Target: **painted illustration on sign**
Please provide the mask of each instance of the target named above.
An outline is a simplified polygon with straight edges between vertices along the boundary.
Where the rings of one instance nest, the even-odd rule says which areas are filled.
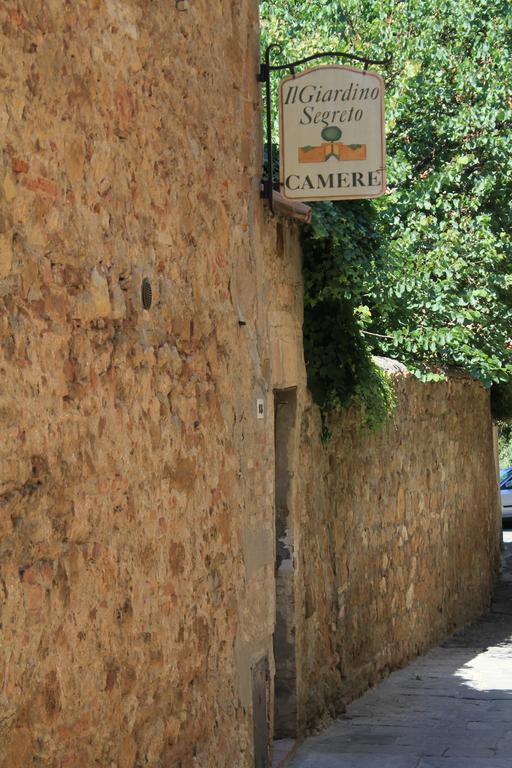
[[[334,125],[323,129],[321,133],[321,138],[325,140],[320,146],[313,146],[307,145],[298,149],[299,163],[325,162],[333,157],[340,161],[361,160],[366,160],[366,145],[358,144],[345,144],[339,141],[342,136],[342,131]]]
[[[314,68],[282,80],[280,84],[281,178],[282,193],[289,199],[303,200],[328,199],[355,199],[375,197],[385,192],[385,150],[383,105],[384,87],[382,78],[376,73],[336,65]]]

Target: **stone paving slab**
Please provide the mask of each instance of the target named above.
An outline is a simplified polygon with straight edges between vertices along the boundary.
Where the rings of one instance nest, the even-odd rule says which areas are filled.
[[[303,768],[419,768],[418,758],[413,756],[401,756],[369,755],[353,754],[347,753],[342,755],[327,755],[312,751],[299,763],[292,761],[291,766],[299,765]],[[496,766],[496,768],[502,768],[502,766]]]
[[[447,640],[439,647],[395,673],[348,707],[346,712],[326,731],[305,741],[289,764],[289,768],[512,768],[512,542],[506,545],[504,574],[497,586],[491,612]]]
[[[511,768],[512,764],[511,758],[506,759],[493,757],[484,761],[480,758],[441,758],[441,759],[426,757],[428,758],[421,758],[416,768]],[[343,764],[340,764],[339,768],[344,768]]]
[[[327,756],[313,752],[300,764],[305,768],[511,768],[512,764],[511,759],[497,758],[486,759],[484,764],[480,758],[437,758],[431,757],[423,758],[400,756],[365,755],[355,754],[345,754],[341,756]]]

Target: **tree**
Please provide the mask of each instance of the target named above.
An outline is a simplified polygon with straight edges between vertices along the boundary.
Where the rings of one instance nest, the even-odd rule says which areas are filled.
[[[385,72],[389,194],[373,202],[315,204],[313,225],[304,231],[306,295],[305,343],[312,388],[322,390],[317,399],[324,405],[348,401],[355,392],[364,402],[367,371],[358,382],[357,366],[373,352],[399,358],[423,379],[442,378],[444,366],[460,366],[487,385],[512,378],[512,178],[512,7],[507,0],[346,0],[342,2],[319,0],[278,0],[261,3],[263,46],[272,41],[283,45],[280,61],[289,61],[319,50],[347,51],[378,59],[392,58]],[[347,378],[325,363],[333,354],[316,343],[321,335],[327,345],[333,321],[348,328],[356,354],[350,363],[355,383],[347,388]]]

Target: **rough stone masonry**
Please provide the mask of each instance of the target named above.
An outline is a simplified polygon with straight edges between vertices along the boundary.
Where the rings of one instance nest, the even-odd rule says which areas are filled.
[[[256,421],[255,396],[268,397],[269,353],[259,290],[262,273],[258,230],[264,217],[258,197],[260,173],[257,2],[192,2],[188,13],[178,12],[169,0],[11,0],[0,3],[0,129],[2,140],[0,242],[1,361],[0,424],[1,575],[0,762],[3,768],[119,766],[234,766],[251,764],[250,676],[253,655],[269,652],[273,625],[272,600],[272,432],[265,420]],[[141,282],[149,279],[154,300],[148,311],[141,304]]]
[[[167,0],[1,0],[0,11],[0,539],[0,768],[143,768],[249,768],[272,735],[274,670],[280,675],[279,643],[273,646],[274,628],[295,643],[296,680],[288,668],[297,734],[339,703],[338,683],[343,680],[347,697],[480,608],[487,599],[495,563],[492,532],[497,503],[488,472],[490,422],[487,394],[471,381],[422,390],[418,383],[400,401],[409,410],[374,445],[359,442],[353,422],[326,448],[319,443],[319,416],[307,394],[301,335],[302,305],[301,257],[295,227],[269,218],[259,197],[261,158],[257,0],[191,0],[185,13]],[[276,603],[274,392],[296,391],[294,416],[283,443],[289,480],[282,520],[292,567],[282,595],[293,595],[293,609]],[[376,493],[392,450],[393,473],[374,504],[367,494]],[[442,582],[444,613],[427,636],[423,631],[438,609]],[[142,307],[142,280],[151,284],[152,306]],[[263,694],[254,696],[255,669],[262,669]],[[256,719],[263,727],[264,746],[254,740]],[[370,641],[375,623],[386,645]],[[465,487],[455,477],[470,465]],[[412,428],[417,413],[422,413],[422,429]],[[429,461],[428,480],[418,467]]]
[[[423,384],[413,378],[402,366],[381,361],[394,378],[397,407],[387,426],[375,436],[360,431],[357,411],[332,419],[332,442],[325,447],[313,439],[303,439],[300,451],[301,466],[315,467],[315,476],[308,475],[301,485],[301,546],[298,590],[303,597],[297,621],[301,650],[298,654],[298,675],[301,680],[299,712],[307,728],[329,713],[333,715],[395,668],[446,638],[450,633],[487,609],[500,560],[501,516],[498,499],[489,395],[475,380],[453,373],[446,382]],[[303,412],[302,429],[309,436],[321,429],[315,409]]]

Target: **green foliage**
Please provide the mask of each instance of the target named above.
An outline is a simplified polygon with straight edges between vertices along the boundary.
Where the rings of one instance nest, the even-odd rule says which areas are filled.
[[[388,378],[372,361],[371,352],[361,332],[366,307],[361,303],[365,294],[373,288],[372,271],[378,269],[375,256],[379,254],[379,234],[375,227],[375,212],[370,203],[366,202],[320,203],[314,207],[312,224],[303,230],[305,302],[304,343],[309,387],[316,402],[326,409],[348,407],[355,398],[362,407],[363,424],[372,431],[381,425],[394,404],[391,384]]]
[[[331,126],[323,129],[321,133],[322,138],[326,141],[334,142],[339,140],[342,136],[342,131],[336,126]]]
[[[508,423],[512,424],[512,382],[494,384],[491,389],[491,407],[493,418],[501,424]]]
[[[498,422],[498,436],[499,458],[500,469],[512,466],[512,423]]]
[[[422,380],[443,379],[443,366],[460,366],[487,386],[512,379],[512,197],[512,5],[506,0],[375,0],[271,0],[261,2],[262,43],[280,43],[284,48],[273,60],[288,61],[322,50],[341,50],[393,61],[385,75],[389,194],[372,202],[315,205],[314,223],[304,234],[306,293],[305,341],[311,386],[320,403],[345,404],[356,394],[366,402],[371,391],[366,364],[372,352],[400,359]]]
[[[431,364],[459,365],[487,384],[509,378],[512,372],[512,356],[507,346],[512,320],[511,220],[512,180],[512,158],[509,145],[512,120],[507,89],[512,77],[512,17],[510,3],[485,0],[423,0],[399,12],[387,4],[394,17],[383,36],[393,46],[395,81],[389,85],[388,104],[389,194],[379,202],[381,225],[390,235],[386,242],[387,269],[381,273],[380,290],[388,299],[375,326],[394,337],[380,345],[383,353],[392,354],[394,350],[424,377]]]

